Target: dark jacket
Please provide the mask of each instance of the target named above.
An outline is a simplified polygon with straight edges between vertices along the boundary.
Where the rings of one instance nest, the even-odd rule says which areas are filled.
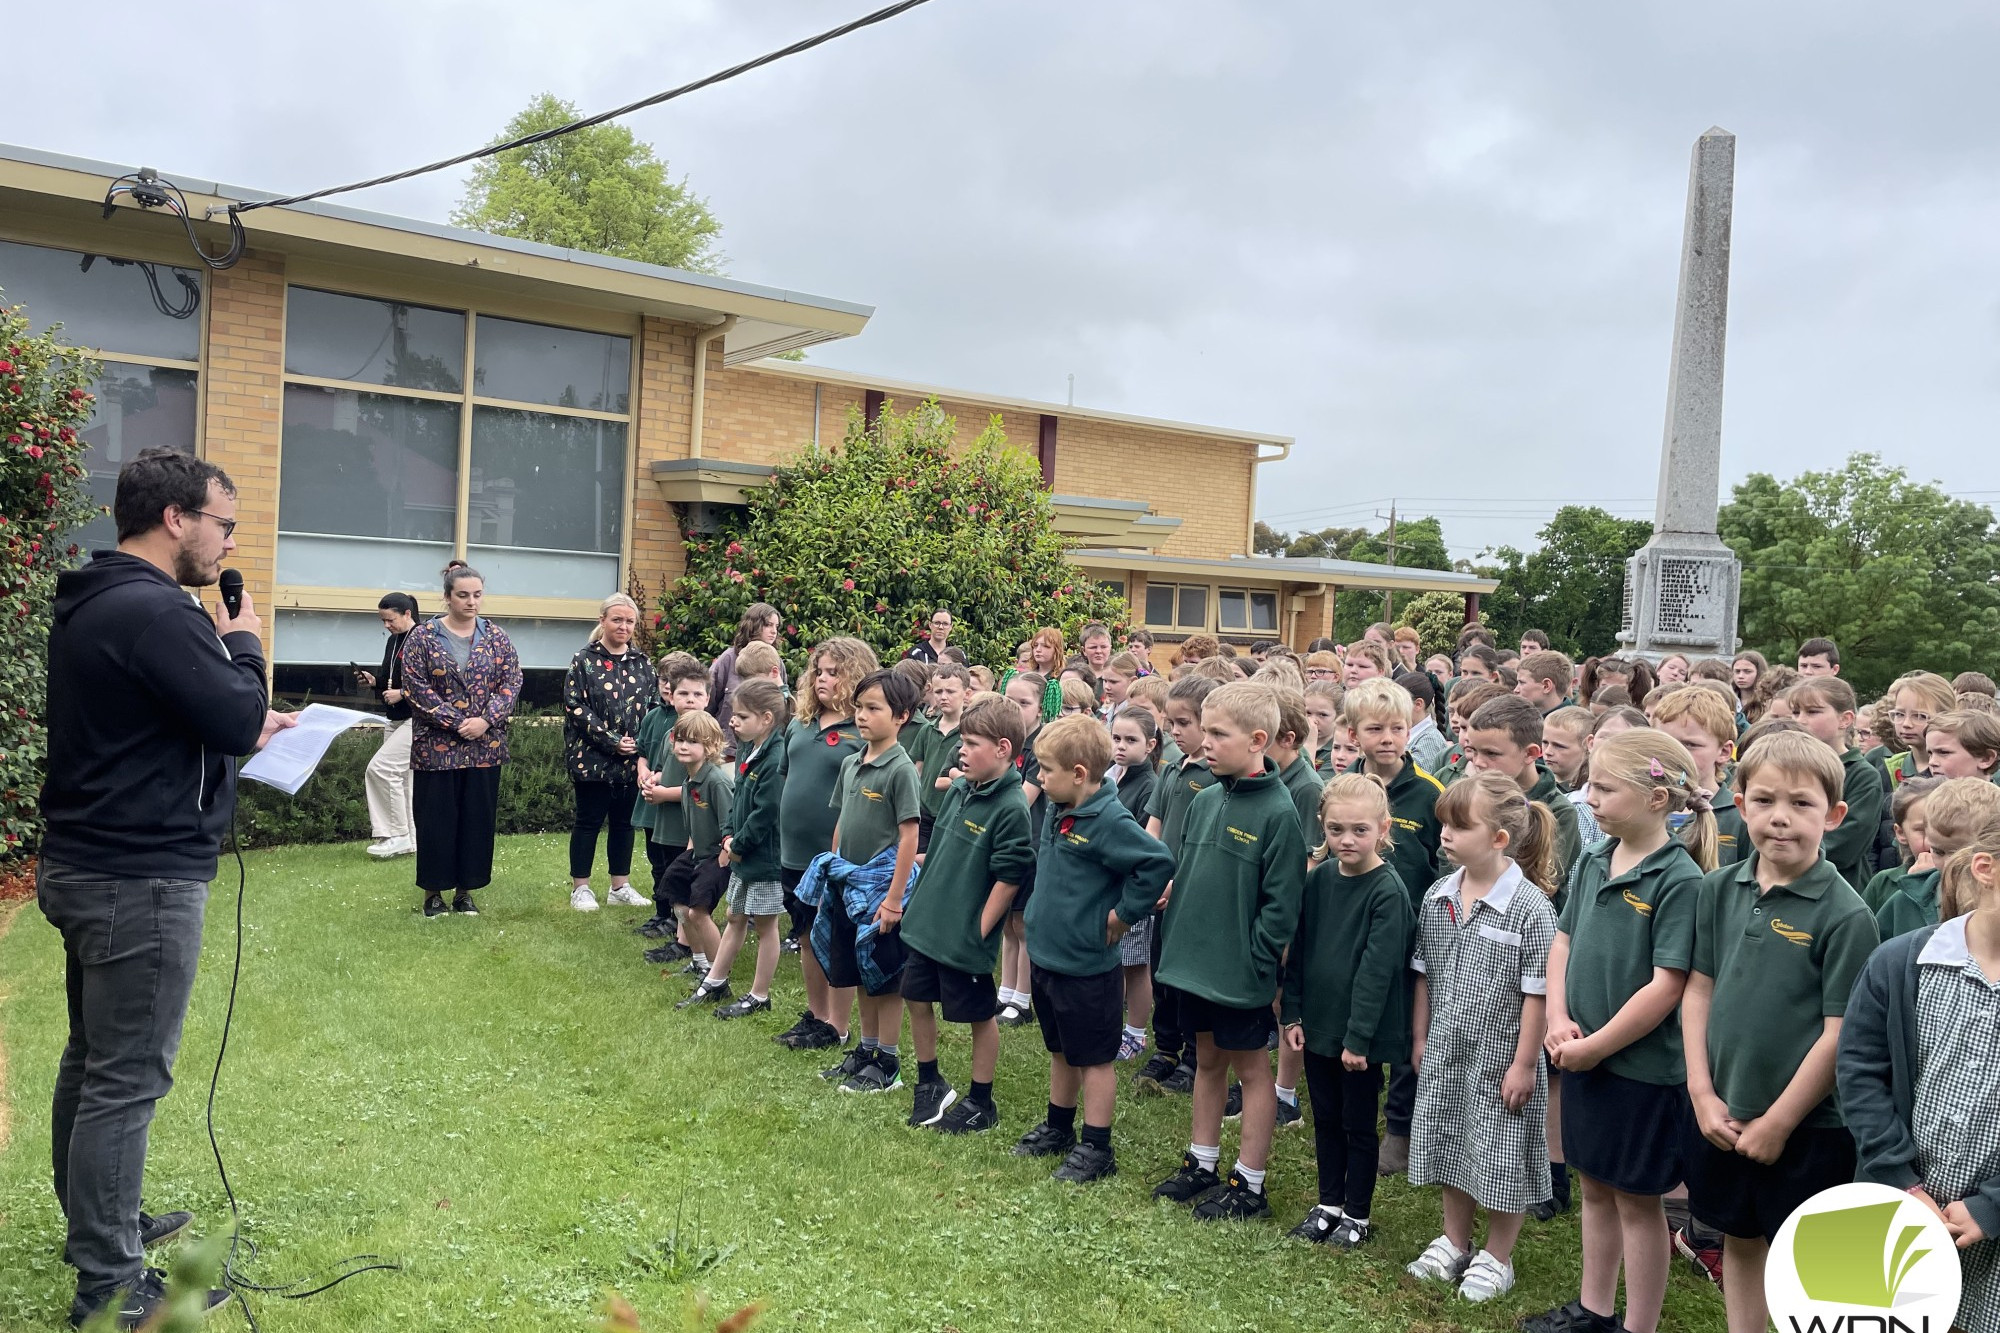
[[[270,705],[258,636],[236,632],[219,640],[211,617],[167,574],[138,556],[100,550],[85,567],[59,574],[48,651],[48,769],[40,807],[47,826],[42,852],[49,860],[119,877],[213,880],[222,839],[234,810],[235,758],[255,749]]]
[[[1027,904],[1024,923],[1028,951],[1036,966],[1068,976],[1095,976],[1120,967],[1119,947],[1106,943],[1109,914],[1113,912],[1129,927],[1149,918],[1175,867],[1164,846],[1141,829],[1107,783],[1075,807],[1051,806],[1037,858],[1035,891]]]
[[[630,736],[636,741],[641,722],[658,699],[657,675],[646,654],[633,644],[622,655],[613,654],[600,644],[592,642],[574,654],[564,685],[564,734],[566,767],[572,782],[599,782],[630,785],[637,783],[638,750],[628,755],[619,753],[619,739]]]
[[[1407,1062],[1412,1044],[1411,989],[1407,982],[1416,922],[1406,890],[1388,862],[1365,875],[1348,877],[1330,860],[1310,873],[1302,896],[1300,921],[1282,977],[1282,1016],[1286,1023],[1302,1022],[1307,1050],[1334,1059],[1345,1049],[1379,1064]]]
[[[1841,1026],[1836,1067],[1837,1092],[1842,1114],[1857,1146],[1857,1180],[1884,1184],[1903,1191],[1921,1182],[1912,1127],[1917,1077],[1917,1009],[1919,958],[1942,927],[1929,926],[1885,942],[1874,951],[1855,983]],[[2000,1235],[2000,1178],[1983,1181],[1961,1201],[1987,1236]]]
[[[411,719],[412,710],[407,697],[401,653],[403,644],[410,631],[390,634],[386,640],[383,659],[380,669],[375,674],[376,683],[373,692],[379,697],[388,689],[405,691],[406,697],[394,703],[384,703],[385,715],[391,723]]]
[[[786,747],[783,732],[776,731],[737,763],[731,818],[725,830],[732,838],[731,851],[736,872],[746,884],[773,882],[781,879],[778,816],[785,776]]]

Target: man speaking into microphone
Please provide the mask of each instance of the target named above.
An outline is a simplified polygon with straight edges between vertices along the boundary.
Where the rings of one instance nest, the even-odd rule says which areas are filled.
[[[187,1225],[187,1214],[144,1215],[140,1209],[149,1128],[157,1101],[167,1093],[199,955],[205,902],[235,800],[235,761],[296,719],[270,711],[259,619],[247,593],[208,612],[186,591],[216,584],[234,544],[235,487],[218,467],[174,450],[148,449],[119,473],[113,508],[119,546],[58,577],[48,655],[48,773],[40,801],[46,825],[38,882],[38,905],[65,941],[69,1036],[56,1079],[52,1113],[53,1184],[67,1220],[65,1258],[79,1274],[71,1321],[80,1323],[115,1297],[117,1325],[133,1328],[150,1316],[164,1298],[161,1274],[144,1266],[144,1247]]]

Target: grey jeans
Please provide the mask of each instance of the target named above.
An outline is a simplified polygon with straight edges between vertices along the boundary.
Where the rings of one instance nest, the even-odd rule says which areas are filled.
[[[40,868],[37,899],[44,916],[63,934],[70,1036],[57,1073],[52,1110],[53,1185],[68,1222],[64,1259],[78,1270],[78,1296],[96,1298],[133,1282],[143,1270],[139,1215],[149,1130],[157,1101],[168,1092],[198,960],[208,884],[196,880],[121,878],[44,860]]]

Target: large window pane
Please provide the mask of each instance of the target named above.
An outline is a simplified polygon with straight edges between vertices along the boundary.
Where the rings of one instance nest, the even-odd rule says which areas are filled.
[[[97,396],[92,415],[81,431],[88,450],[83,460],[89,471],[87,485],[93,503],[108,507],[113,501],[118,470],[145,448],[166,447],[192,454],[195,450],[197,422],[196,372],[106,361],[91,391]],[[87,551],[116,545],[115,524],[107,513],[79,527],[71,538]]]
[[[1250,628],[1256,631],[1275,631],[1277,627],[1277,595],[1273,593],[1251,593],[1250,598],[1251,621]]]
[[[201,282],[195,270],[148,262],[136,262],[0,241],[0,303],[26,306],[35,333],[60,321],[64,340],[73,345],[105,351],[192,361],[199,358]]]
[[[624,337],[557,328],[481,315],[477,320],[475,391],[480,396],[590,410],[622,413],[629,409],[631,339]]]
[[[456,505],[459,407],[454,404],[292,384],[285,389],[280,488],[278,582],[326,586],[433,587],[453,542]]]
[[[1144,619],[1147,624],[1170,626],[1174,623],[1175,590],[1173,585],[1149,583],[1146,588],[1146,595]]]
[[[1222,589],[1218,591],[1218,626],[1225,630],[1246,628],[1248,623],[1246,595],[1242,590]]]
[[[1179,589],[1178,625],[1182,628],[1195,629],[1206,628],[1208,587],[1195,585],[1182,585]]]
[[[463,392],[464,317],[462,313],[293,287],[288,290],[285,344],[286,370],[293,374],[440,392]]]
[[[556,552],[593,552],[615,556],[619,550],[626,453],[626,426],[619,423],[481,406],[474,409],[472,442],[468,544]]]

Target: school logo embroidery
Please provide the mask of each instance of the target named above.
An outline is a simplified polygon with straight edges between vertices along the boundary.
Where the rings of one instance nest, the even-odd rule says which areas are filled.
[[[1226,830],[1240,845],[1253,846],[1259,842],[1259,836],[1232,826],[1226,826]]]
[[[1772,1314],[1785,1333],[1948,1333],[1956,1316],[1963,1282],[1953,1238],[1937,1215],[1902,1192],[1885,1185],[1856,1183],[1833,1187],[1814,1196],[1785,1221],[1771,1247],[1765,1275],[1766,1296]]]
[[[1653,905],[1644,901],[1629,889],[1622,892],[1623,899],[1636,913],[1642,916],[1650,916],[1654,910]]]
[[[987,826],[979,824],[966,817],[963,821],[964,828],[975,838],[983,836],[987,830]]]
[[[863,786],[859,788],[861,795],[866,799],[872,802],[880,802],[883,798],[883,793]]]
[[[1781,919],[1773,918],[1771,925],[1773,932],[1792,943],[1804,947],[1809,947],[1814,937],[1808,932],[1796,929],[1784,923]]]

